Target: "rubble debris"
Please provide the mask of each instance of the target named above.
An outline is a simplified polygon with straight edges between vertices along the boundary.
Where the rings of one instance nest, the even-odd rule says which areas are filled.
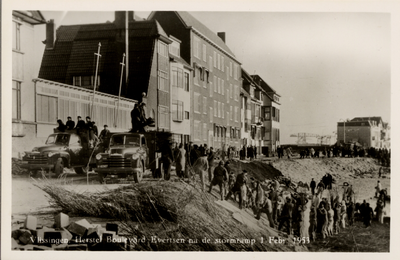
[[[55,216],[55,228],[63,228],[69,225],[69,217],[68,215],[63,213],[60,213]]]

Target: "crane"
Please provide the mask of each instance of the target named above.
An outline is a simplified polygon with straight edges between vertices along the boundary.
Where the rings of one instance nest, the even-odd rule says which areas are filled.
[[[307,144],[307,137],[313,137],[318,139],[320,136],[316,134],[310,133],[299,133],[295,134],[291,134],[290,137],[297,137],[297,144]]]

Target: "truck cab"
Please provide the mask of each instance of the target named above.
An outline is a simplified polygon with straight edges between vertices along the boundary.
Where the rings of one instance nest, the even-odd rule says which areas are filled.
[[[109,146],[105,153],[98,153],[96,156],[96,168],[93,170],[98,174],[100,183],[104,183],[104,178],[116,178],[118,179],[125,178],[129,180],[133,180],[137,183],[140,182],[146,170],[149,166],[149,149],[145,135],[140,133],[135,133],[127,132],[125,133],[115,133],[111,134],[110,139]]]
[[[94,165],[95,161],[93,158],[97,152],[104,150],[102,147],[90,148],[82,144],[81,138],[75,131],[71,130],[72,131],[54,133],[49,135],[44,145],[39,147],[35,147],[29,152],[24,152],[22,155],[22,163],[21,167],[27,169],[32,172],[32,175],[36,175],[38,171],[44,170],[45,171],[53,171],[58,176],[63,173],[64,167],[73,168],[77,174],[84,174],[86,173],[85,169],[88,164]]]

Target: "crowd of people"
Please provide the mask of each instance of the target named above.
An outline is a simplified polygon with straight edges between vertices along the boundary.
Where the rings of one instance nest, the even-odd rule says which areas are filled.
[[[109,140],[109,136],[110,132],[108,129],[108,125],[104,125],[104,128],[99,135],[97,126],[95,122],[90,120],[92,119],[88,115],[85,122],[80,115],[77,118],[77,122],[75,125],[75,121],[72,120],[72,117],[68,116],[65,125],[61,119],[57,119],[58,126],[55,130],[58,132],[74,131],[81,137],[82,145],[87,148],[93,148],[98,141],[102,141],[106,144]]]
[[[322,157],[326,158],[341,157],[369,157],[378,159],[382,166],[390,167],[390,162],[391,150],[386,148],[377,148],[371,147],[367,149],[360,146],[354,145],[346,147],[342,146],[335,145],[330,147],[324,147],[319,149],[315,149],[312,147],[303,149],[299,151],[300,159],[309,158],[318,158]],[[291,147],[284,147],[278,146],[276,150],[276,155],[280,158],[284,158],[284,154],[289,158],[293,157],[293,153]]]
[[[229,159],[225,163],[220,159],[217,167],[213,168],[214,160],[212,148],[208,149],[206,145],[201,147],[188,145],[185,150],[181,144],[178,153],[187,154],[186,158],[192,162],[191,166],[196,174],[200,175],[201,189],[206,192],[206,181],[209,185],[208,193],[212,191],[212,186],[218,186],[221,200],[233,200],[238,202],[240,209],[250,208],[253,212],[255,218],[260,219],[262,213],[266,214],[270,227],[284,230],[288,233],[303,237],[309,237],[314,240],[318,238],[325,238],[337,234],[348,225],[353,225],[355,221],[362,221],[366,227],[370,226],[375,215],[379,222],[383,223],[384,208],[387,197],[387,189],[382,189],[378,181],[376,189],[377,203],[374,211],[366,201],[360,204],[355,202],[355,192],[353,186],[346,182],[333,188],[334,178],[328,173],[317,183],[313,178],[309,184],[290,191],[288,182],[281,184],[277,179],[261,182],[249,177],[246,169],[238,174],[231,170]],[[186,176],[180,165],[177,175],[182,178]]]

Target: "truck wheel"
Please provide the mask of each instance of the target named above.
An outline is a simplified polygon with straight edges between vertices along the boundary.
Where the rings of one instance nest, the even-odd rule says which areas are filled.
[[[139,183],[142,179],[144,171],[144,167],[142,161],[140,161],[140,163],[138,167],[139,168],[143,169],[139,172],[135,172],[134,175],[134,179],[135,183]]]
[[[38,177],[38,175],[40,171],[38,170],[31,170],[29,173],[30,177],[34,178]]]
[[[54,167],[54,171],[56,175],[56,177],[58,177],[63,173],[64,167],[64,163],[62,158],[58,158],[56,162]]]
[[[77,174],[82,175],[86,175],[87,173],[86,167],[74,167],[74,169],[76,173]]]

